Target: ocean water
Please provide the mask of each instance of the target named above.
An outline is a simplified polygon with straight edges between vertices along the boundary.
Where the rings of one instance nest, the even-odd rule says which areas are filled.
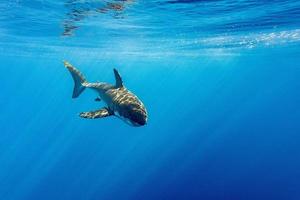
[[[300,2],[295,0],[246,1],[196,0],[133,0],[121,1],[71,0],[65,1],[51,0],[1,0],[0,5],[0,79],[1,83],[0,104],[0,200],[195,200],[278,200],[300,200]],[[132,127],[115,117],[92,120],[79,118],[78,113],[104,107],[103,103],[94,101],[96,94],[87,90],[78,99],[72,99],[73,82],[69,73],[63,66],[63,60],[67,60],[81,70],[89,81],[102,81],[114,83],[113,68],[117,68],[122,76],[125,86],[143,101],[149,113],[149,121],[145,127]]]

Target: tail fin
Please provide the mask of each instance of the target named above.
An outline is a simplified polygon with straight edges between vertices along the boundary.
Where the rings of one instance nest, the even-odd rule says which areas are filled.
[[[87,81],[81,72],[66,61],[64,61],[64,64],[67,69],[68,69],[72,76],[74,81],[74,88],[72,98],[76,98],[83,92],[85,88],[84,84],[88,83],[87,82]]]

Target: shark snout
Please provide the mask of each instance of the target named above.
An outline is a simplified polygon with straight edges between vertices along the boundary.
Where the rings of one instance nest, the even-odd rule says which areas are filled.
[[[145,117],[143,117],[139,119],[138,118],[137,123],[141,126],[142,126],[146,124],[147,122],[147,118]]]
[[[132,113],[130,119],[131,117],[131,121],[133,121],[136,126],[142,126],[146,124],[147,122],[147,115],[146,111],[137,109],[136,111],[135,109]]]

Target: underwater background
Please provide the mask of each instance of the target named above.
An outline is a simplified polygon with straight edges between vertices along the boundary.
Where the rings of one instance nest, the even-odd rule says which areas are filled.
[[[0,200],[7,200],[175,200],[211,199],[242,200],[267,199],[300,200],[300,0],[242,0],[238,1],[228,0],[148,0],[99,1],[95,0],[32,0],[1,0],[0,5],[0,79],[1,83],[0,104]],[[132,127],[115,117],[92,120],[80,119],[78,113],[103,107],[103,103],[94,101],[96,94],[87,90],[78,99],[72,99],[73,79],[63,65],[64,59],[80,69],[90,82],[101,81],[114,83],[113,68],[118,69],[127,88],[133,92],[144,102],[149,114],[148,125],[141,127]]]

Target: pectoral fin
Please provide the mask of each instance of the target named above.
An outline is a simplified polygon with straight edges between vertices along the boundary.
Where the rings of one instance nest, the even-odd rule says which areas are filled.
[[[107,117],[113,114],[112,113],[108,108],[102,108],[99,110],[87,112],[81,112],[79,116],[83,118],[93,119]]]

